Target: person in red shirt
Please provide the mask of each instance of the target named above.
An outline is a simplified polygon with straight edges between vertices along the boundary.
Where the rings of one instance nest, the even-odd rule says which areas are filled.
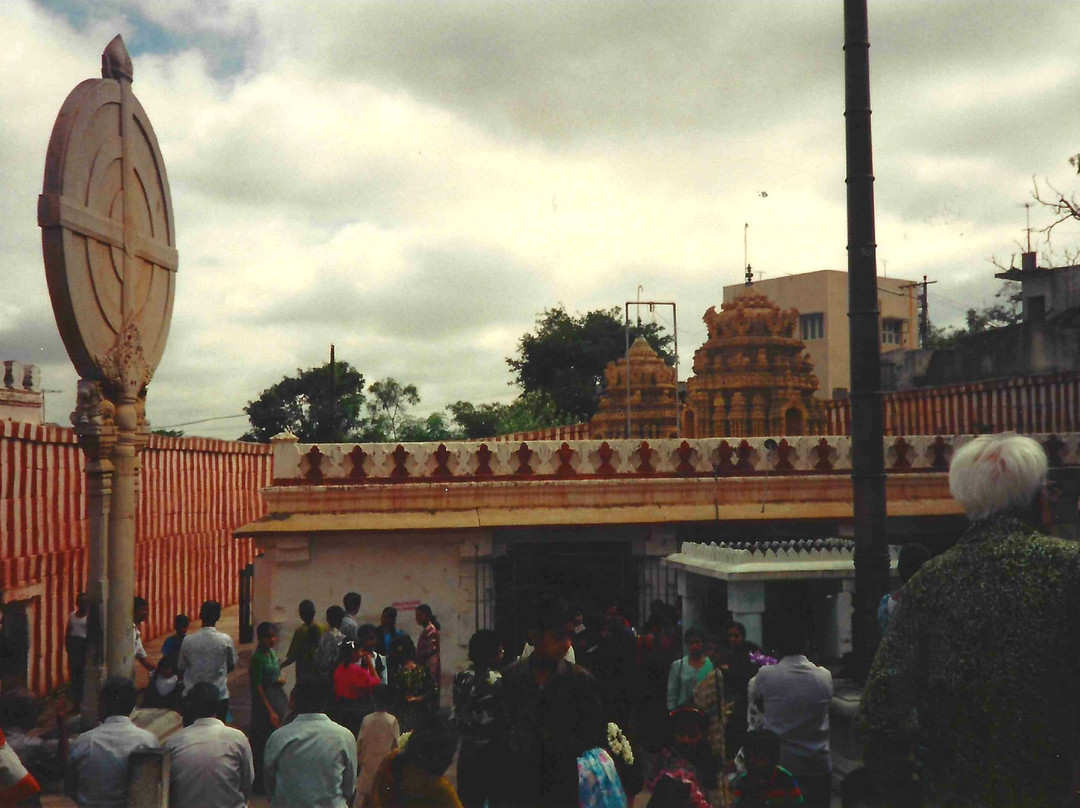
[[[334,670],[333,679],[335,707],[332,717],[336,722],[349,729],[356,736],[365,716],[374,709],[373,698],[373,690],[382,683],[374,666],[371,653],[351,641],[347,640],[341,644],[341,653],[339,665]]]

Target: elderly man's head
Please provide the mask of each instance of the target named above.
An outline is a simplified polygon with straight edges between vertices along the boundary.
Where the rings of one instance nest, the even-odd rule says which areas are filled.
[[[1048,461],[1042,446],[1032,438],[1008,433],[978,437],[957,451],[952,461],[949,474],[950,490],[955,499],[961,504],[970,520],[975,521],[1000,513],[1015,512],[1030,512],[1047,482]]]

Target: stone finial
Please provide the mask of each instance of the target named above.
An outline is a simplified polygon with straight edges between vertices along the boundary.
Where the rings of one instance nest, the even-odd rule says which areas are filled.
[[[292,443],[294,444],[298,442],[298,438],[290,432],[286,430],[273,436],[271,439],[271,444],[282,443]]]
[[[31,392],[40,392],[40,370],[36,365],[26,364],[12,360],[4,360],[3,365],[3,386],[8,389],[23,390]]]
[[[102,54],[102,78],[118,80],[125,79],[129,82],[133,82],[133,63],[121,36],[117,34],[108,44]]]

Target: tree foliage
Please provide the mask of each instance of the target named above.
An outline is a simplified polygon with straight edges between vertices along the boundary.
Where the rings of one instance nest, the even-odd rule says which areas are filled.
[[[525,394],[543,394],[557,411],[552,425],[588,420],[597,411],[604,370],[608,363],[623,356],[626,348],[626,332],[619,308],[593,310],[584,314],[570,315],[562,305],[545,311],[537,318],[535,332],[528,332],[519,339],[517,355],[506,360],[514,374],[514,381]],[[631,325],[630,342],[642,335],[666,362],[673,363],[674,357],[667,346],[674,340],[655,323]]]
[[[559,419],[559,412],[551,400],[544,393],[523,393],[510,403],[490,403],[475,405],[470,402],[460,401],[447,405],[457,429],[456,432],[466,439],[478,439],[542,428],[556,424]]]
[[[265,390],[245,407],[251,428],[241,439],[267,443],[275,435],[288,430],[304,443],[334,443],[360,439],[367,427],[363,417],[364,394],[364,376],[346,362],[338,362],[332,367],[330,363],[305,370],[297,369],[296,376],[288,376]]]
[[[966,313],[966,328],[945,329],[931,325],[929,338],[923,348],[939,349],[955,347],[958,340],[994,329],[1019,323],[1022,319],[1019,296],[1016,291],[1017,281],[1006,281],[994,297],[1000,302],[979,308],[969,308]]]
[[[391,376],[371,384],[368,389],[371,399],[367,404],[370,417],[370,431],[380,436],[382,440],[398,440],[400,427],[407,416],[408,407],[417,405],[420,399],[416,386],[412,384],[403,385]]]

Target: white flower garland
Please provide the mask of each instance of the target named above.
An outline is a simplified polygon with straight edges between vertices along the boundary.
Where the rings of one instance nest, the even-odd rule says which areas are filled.
[[[613,722],[607,723],[607,744],[610,751],[614,754],[623,759],[627,765],[634,765],[634,754],[630,743],[621,729]]]

